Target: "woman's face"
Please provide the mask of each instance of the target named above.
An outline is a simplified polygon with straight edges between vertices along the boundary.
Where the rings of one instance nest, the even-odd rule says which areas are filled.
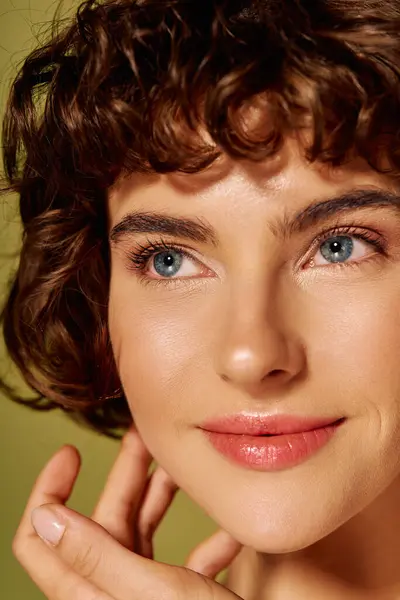
[[[119,373],[136,425],[151,453],[183,490],[237,540],[262,552],[277,553],[303,548],[324,537],[372,502],[400,474],[400,199],[396,200],[394,185],[358,162],[337,171],[306,163],[296,143],[288,142],[280,155],[265,164],[223,162],[202,175],[134,176],[109,192],[112,268],[109,310],[110,333]],[[242,465],[218,452],[201,427],[205,421],[240,413],[344,420],[324,446],[293,464],[272,463],[269,467]]]

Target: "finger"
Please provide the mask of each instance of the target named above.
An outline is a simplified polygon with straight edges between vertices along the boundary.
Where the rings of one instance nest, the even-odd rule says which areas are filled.
[[[149,560],[133,553],[119,543],[99,524],[62,505],[47,504],[35,510],[32,519],[39,535],[44,539],[51,539],[53,553],[80,576],[111,596],[115,600],[160,600],[178,599],[183,580],[176,574],[179,568]]]
[[[134,521],[146,487],[148,470],[152,461],[152,457],[135,428],[131,427],[123,438],[118,456],[108,476],[106,484],[92,515],[92,519],[101,525],[122,544],[132,550],[134,546]]]
[[[81,458],[77,449],[72,446],[66,445],[55,453],[42,470],[35,482],[22,517],[16,534],[16,538],[29,534],[34,535],[31,524],[31,512],[35,507],[45,503],[59,503],[63,504],[69,499],[80,470],[81,462]]]
[[[243,546],[228,533],[224,529],[220,529],[209,538],[197,546],[190,554],[185,564],[186,567],[213,579],[224,569],[230,565],[230,564],[239,553]]]
[[[178,489],[177,485],[166,471],[161,467],[157,467],[149,480],[144,499],[138,514],[136,524],[137,530],[136,551],[143,556],[153,559],[153,536],[165,514],[171,504]]]
[[[113,597],[101,590],[91,582],[78,575],[70,566],[66,564],[58,557],[37,538],[42,547],[41,551],[36,548],[31,548],[28,553],[28,547],[21,557],[17,557],[22,566],[32,580],[48,600],[115,600]]]
[[[31,511],[42,503],[50,501],[66,502],[71,493],[80,468],[80,457],[78,451],[73,446],[64,446],[49,461],[40,474],[35,483],[13,541],[13,552],[19,562],[46,597],[52,600],[87,600],[92,597],[101,600],[111,600],[110,596],[103,593],[91,583],[83,580],[67,565],[60,560],[37,536],[31,524]]]

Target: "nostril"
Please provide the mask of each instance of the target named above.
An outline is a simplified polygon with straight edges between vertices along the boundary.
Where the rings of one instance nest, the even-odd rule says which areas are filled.
[[[277,369],[273,370],[268,373],[268,377],[276,377],[284,373],[284,371],[280,369]]]

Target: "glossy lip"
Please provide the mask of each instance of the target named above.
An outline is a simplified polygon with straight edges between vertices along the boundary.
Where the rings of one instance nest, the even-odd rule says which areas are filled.
[[[284,415],[247,415],[241,414],[205,422],[201,428],[208,440],[217,451],[231,461],[247,468],[260,471],[278,471],[293,467],[305,461],[326,445],[327,445],[346,418],[325,418],[303,417]]]
[[[343,417],[313,417],[278,414],[267,415],[263,414],[253,414],[239,413],[241,414],[231,415],[211,419],[204,422],[200,425],[201,429],[212,432],[219,433],[227,433],[241,435],[261,436],[264,435],[278,435],[298,433],[302,433],[326,427],[343,419]]]

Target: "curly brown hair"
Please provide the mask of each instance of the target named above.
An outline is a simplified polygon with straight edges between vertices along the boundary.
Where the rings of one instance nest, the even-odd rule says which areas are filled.
[[[4,181],[1,191],[19,193],[23,235],[19,265],[1,316],[7,350],[31,388],[39,393],[32,401],[18,396],[3,379],[2,388],[14,399],[42,409],[60,407],[72,417],[108,435],[119,437],[132,420],[118,376],[107,329],[108,288],[110,272],[106,208],[107,190],[126,174],[182,171],[190,174],[205,169],[223,152],[236,159],[262,160],[276,154],[288,133],[309,129],[313,137],[305,150],[308,160],[340,165],[354,155],[364,158],[374,169],[400,177],[400,9],[398,0],[180,0],[85,0],[61,31],[52,30],[48,43],[28,54],[13,82],[3,123]],[[268,126],[256,134],[245,127],[244,112],[257,100],[263,100]],[[199,133],[200,129],[209,133],[209,143]]]

